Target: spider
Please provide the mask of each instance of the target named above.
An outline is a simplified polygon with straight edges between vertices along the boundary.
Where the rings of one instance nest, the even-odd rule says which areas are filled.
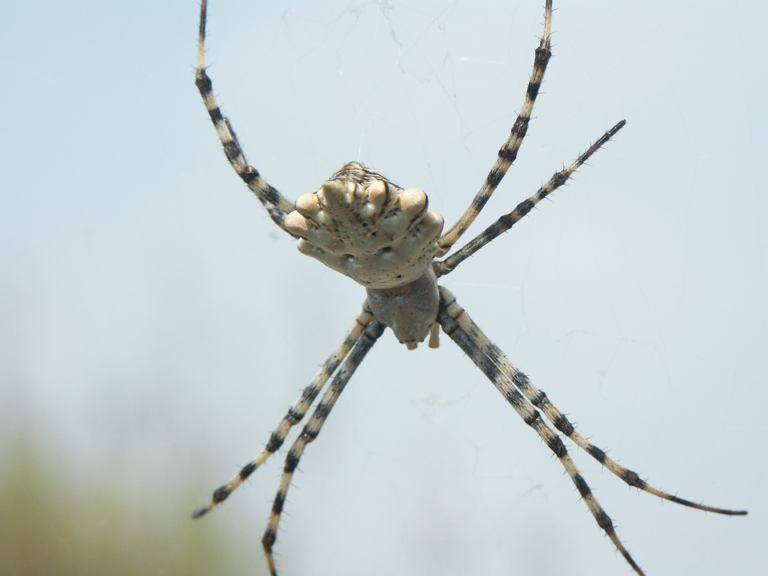
[[[613,126],[564,169],[557,172],[532,195],[452,254],[447,254],[474,221],[515,160],[529,126],[532,111],[551,53],[552,0],[545,0],[544,25],[521,110],[492,167],[468,208],[454,225],[443,234],[443,217],[428,210],[427,194],[417,188],[403,188],[356,161],[345,164],[314,192],[301,195],[294,204],[273,187],[247,162],[231,124],[217,104],[205,63],[207,0],[201,2],[196,73],[196,83],[230,165],[267,210],[275,225],[298,240],[298,250],[361,284],[368,292],[362,310],[339,347],[330,355],[273,432],[263,450],[226,483],[215,490],[209,502],[192,514],[198,519],[229,497],[246,479],[283,445],[292,427],[303,420],[322,391],[322,396],[285,457],[282,475],[262,542],[271,576],[277,575],[273,551],[286,496],[303,452],[317,436],[352,375],[387,327],[410,351],[427,338],[430,347],[437,348],[440,329],[461,348],[557,457],[596,521],[637,575],[645,574],[619,539],[612,521],[573,462],[560,435],[564,435],[628,485],[684,506],[725,515],[746,515],[746,511],[712,507],[683,499],[650,485],[635,472],[624,467],[582,436],[542,390],[538,389],[479,328],[448,289],[438,284],[438,279],[452,272],[459,264],[518,222],[538,203],[569,180],[573,173],[625,125],[624,119]]]

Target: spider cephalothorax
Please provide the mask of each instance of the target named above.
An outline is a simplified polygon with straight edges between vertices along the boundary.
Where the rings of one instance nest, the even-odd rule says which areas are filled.
[[[346,164],[314,193],[301,195],[294,204],[275,189],[247,162],[228,120],[224,117],[214,97],[211,82],[205,69],[204,48],[207,0],[202,0],[196,83],[230,164],[268,211],[275,224],[298,239],[298,249],[365,286],[367,294],[362,310],[339,347],[330,355],[270,437],[263,451],[245,466],[230,481],[215,490],[209,503],[195,511],[194,517],[200,517],[224,500],[283,444],[293,426],[302,421],[322,391],[322,396],[285,458],[282,476],[262,542],[272,576],[278,575],[272,553],[282,512],[293,474],[307,445],[313,442],[352,375],[386,327],[391,328],[398,340],[412,349],[430,334],[430,346],[436,347],[438,331],[442,329],[483,372],[523,420],[548,446],[573,482],[595,520],[637,574],[644,574],[618,537],[611,520],[570,457],[561,434],[632,487],[685,506],[726,515],[744,515],[745,511],[714,508],[683,499],[649,485],[635,472],[619,464],[581,434],[541,389],[537,388],[480,329],[445,287],[438,285],[438,278],[452,272],[460,263],[526,216],[537,203],[568,181],[572,174],[624,126],[624,120],[616,124],[565,168],[557,172],[532,195],[452,254],[447,254],[479,214],[515,160],[528,128],[532,111],[550,56],[552,0],[546,0],[544,29],[520,113],[479,191],[458,221],[442,235],[443,217],[429,210],[426,194],[418,188],[401,188],[356,161]]]

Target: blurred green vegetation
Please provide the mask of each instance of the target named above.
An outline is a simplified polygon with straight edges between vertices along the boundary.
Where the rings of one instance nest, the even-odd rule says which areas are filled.
[[[4,576],[51,576],[222,575],[236,573],[262,574],[263,559],[254,551],[261,549],[240,538],[235,542],[216,530],[212,523],[192,522],[187,512],[196,499],[183,487],[176,486],[149,494],[120,483],[112,470],[105,468],[99,477],[64,473],[47,459],[45,451],[32,442],[24,441],[4,445],[0,473],[0,573]]]

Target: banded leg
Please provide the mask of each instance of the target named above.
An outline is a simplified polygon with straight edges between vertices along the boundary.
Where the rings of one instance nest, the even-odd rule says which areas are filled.
[[[538,412],[515,387],[514,383],[504,372],[494,358],[488,355],[481,342],[463,329],[458,321],[466,312],[455,303],[455,299],[449,291],[441,287],[441,305],[438,320],[446,333],[470,358],[485,374],[513,407],[526,424],[533,428],[557,457],[578,490],[597,523],[605,532],[625,559],[639,576],[645,576],[643,572],[619,539],[611,520],[598,501],[570,457],[559,435],[547,425]]]
[[[446,254],[459,238],[471,225],[496,189],[515,160],[521,145],[527,132],[533,108],[550,58],[552,9],[552,0],[546,0],[545,9],[544,27],[539,46],[536,50],[533,68],[522,107],[511,130],[509,137],[500,149],[495,163],[470,205],[459,219],[438,241],[439,250],[438,257]]]
[[[605,133],[570,165],[566,168],[555,173],[546,184],[540,187],[534,195],[523,201],[511,212],[502,216],[494,223],[460,249],[444,260],[435,264],[434,269],[437,276],[446,275],[455,269],[460,263],[507,230],[529,213],[533,207],[550,194],[569,180],[574,172],[624,126],[626,122],[623,119]]]
[[[373,345],[383,332],[384,326],[377,321],[372,321],[362,334],[347,358],[324,393],[319,403],[299,436],[291,447],[286,457],[283,472],[278,490],[274,500],[268,525],[262,538],[262,541],[271,576],[277,576],[277,572],[272,551],[277,536],[277,532],[286,497],[294,472],[307,445],[315,440],[338,398],[355,371]]]
[[[653,487],[640,478],[637,473],[622,466],[606,455],[605,451],[594,445],[581,435],[563,413],[551,403],[545,392],[531,384],[527,375],[517,369],[497,346],[489,340],[451,296],[446,295],[447,314],[452,317],[465,333],[469,335],[489,360],[494,363],[524,396],[532,404],[541,410],[556,429],[572,440],[575,444],[601,463],[612,473],[628,484],[661,498],[685,506],[705,511],[726,515],[746,515],[747,511],[725,509],[699,504],[673,495]]]
[[[238,474],[214,491],[208,504],[199,508],[193,512],[193,518],[200,518],[226,499],[258,468],[273,454],[281,447],[292,427],[301,421],[321,390],[329,379],[372,321],[373,317],[368,309],[364,308],[363,312],[357,317],[355,323],[349,331],[341,345],[328,357],[294,405],[290,408],[270,437],[265,447],[259,455],[242,467]]]
[[[257,170],[247,162],[234,131],[228,119],[224,117],[213,93],[212,83],[206,71],[205,60],[205,35],[207,15],[207,0],[202,0],[199,27],[198,49],[195,82],[216,130],[226,156],[235,171],[257,197],[267,210],[272,220],[285,231],[283,223],[285,214],[293,210],[294,204],[263,179]]]

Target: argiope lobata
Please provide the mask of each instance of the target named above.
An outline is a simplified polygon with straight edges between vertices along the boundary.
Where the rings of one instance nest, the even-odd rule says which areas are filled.
[[[301,422],[322,391],[322,397],[286,456],[281,480],[262,541],[271,575],[276,576],[273,548],[286,496],[300,459],[308,444],[315,440],[344,387],[386,327],[391,329],[399,341],[412,350],[429,336],[429,347],[437,347],[440,327],[464,351],[496,387],[528,426],[533,428],[559,460],[597,522],[638,575],[644,573],[620,541],[612,523],[570,457],[558,431],[628,484],[661,498],[692,508],[727,515],[745,515],[746,511],[722,509],[695,503],[650,486],[634,471],[624,468],[581,435],[542,390],[538,389],[477,326],[451,293],[436,280],[454,270],[460,263],[519,221],[540,201],[568,181],[572,174],[625,125],[624,120],[615,125],[565,168],[555,173],[536,193],[503,216],[468,243],[443,259],[474,221],[514,161],[528,129],[531,114],[550,56],[552,0],[546,0],[543,32],[521,110],[484,183],[458,222],[443,234],[443,217],[428,210],[426,193],[416,188],[404,189],[357,162],[347,163],[314,193],[304,194],[293,204],[262,178],[258,171],[247,162],[230,123],[218,107],[205,66],[205,39],[207,0],[201,2],[196,83],[230,164],[267,210],[274,223],[297,240],[299,251],[350,277],[366,288],[367,296],[362,311],[339,347],[331,354],[270,437],[263,451],[228,482],[215,490],[209,503],[194,512],[195,519],[204,515],[225,499],[282,446],[291,428]]]

